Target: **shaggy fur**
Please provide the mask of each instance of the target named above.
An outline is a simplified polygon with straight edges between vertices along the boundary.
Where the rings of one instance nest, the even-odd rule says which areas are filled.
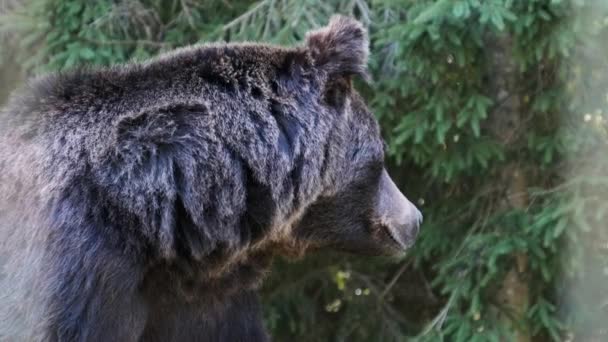
[[[385,232],[372,223],[371,207],[383,164],[383,143],[375,120],[350,84],[351,75],[366,75],[367,44],[366,31],[355,20],[335,16],[328,27],[309,34],[303,46],[290,49],[258,44],[225,44],[197,46],[179,50],[143,64],[131,64],[104,69],[75,71],[41,77],[14,97],[0,115],[0,237],[2,245],[3,274],[0,283],[0,341],[262,341],[267,339],[259,317],[256,290],[274,254],[300,255],[306,250],[328,246],[361,252],[379,253],[392,246]]]

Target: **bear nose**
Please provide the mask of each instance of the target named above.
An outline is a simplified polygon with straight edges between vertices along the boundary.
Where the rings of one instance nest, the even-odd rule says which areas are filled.
[[[407,215],[408,219],[396,228],[399,231],[401,231],[401,234],[406,245],[409,247],[413,244],[417,237],[420,231],[421,226],[423,221],[423,216],[421,212],[417,208],[412,205],[409,209],[411,210]]]
[[[405,249],[412,247],[418,236],[423,219],[423,217],[420,211],[412,205],[406,211],[403,215],[405,219],[398,222],[394,222],[391,224],[387,225],[390,235]]]
[[[400,191],[384,169],[379,184],[375,210],[376,214],[380,221],[387,229],[391,237],[404,249],[412,246],[418,233],[422,222],[422,214]]]
[[[415,209],[414,217],[414,221],[412,225],[412,238],[416,238],[420,230],[420,228],[423,222],[423,216],[421,212],[417,209]]]

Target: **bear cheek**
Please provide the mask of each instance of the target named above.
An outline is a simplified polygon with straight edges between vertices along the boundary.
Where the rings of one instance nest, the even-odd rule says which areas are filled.
[[[374,221],[379,229],[383,230],[392,242],[393,246],[399,249],[404,250],[412,246],[417,236],[422,219],[422,214],[401,192],[384,169],[379,182],[374,204],[373,213]]]

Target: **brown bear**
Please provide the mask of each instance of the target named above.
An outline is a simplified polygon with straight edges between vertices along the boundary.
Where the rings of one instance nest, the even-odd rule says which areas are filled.
[[[364,27],[353,19],[336,15],[326,27],[309,33],[301,46],[289,48],[253,43],[203,45],[181,49],[147,62],[43,76],[13,96],[0,115],[0,260],[0,341],[263,341],[268,339],[261,322],[256,291],[274,255],[300,255],[323,247],[368,254],[396,254],[412,245],[422,220],[420,212],[402,195],[384,169],[384,145],[377,122],[351,84],[352,76],[367,77],[368,38]]]

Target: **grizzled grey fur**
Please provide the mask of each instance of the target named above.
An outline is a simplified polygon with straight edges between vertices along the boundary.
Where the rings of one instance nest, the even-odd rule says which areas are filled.
[[[416,232],[401,239],[384,227],[389,218],[375,217],[373,207],[383,170],[384,146],[376,121],[351,85],[351,76],[366,76],[368,44],[365,30],[356,20],[335,16],[327,27],[310,33],[302,47],[288,48],[258,44],[225,44],[194,46],[163,55],[151,61],[92,70],[86,69],[41,77],[12,97],[0,115],[0,258],[0,341],[263,341],[268,338],[261,324],[256,290],[274,255],[302,255],[305,251],[325,247],[373,254],[397,252]]]

